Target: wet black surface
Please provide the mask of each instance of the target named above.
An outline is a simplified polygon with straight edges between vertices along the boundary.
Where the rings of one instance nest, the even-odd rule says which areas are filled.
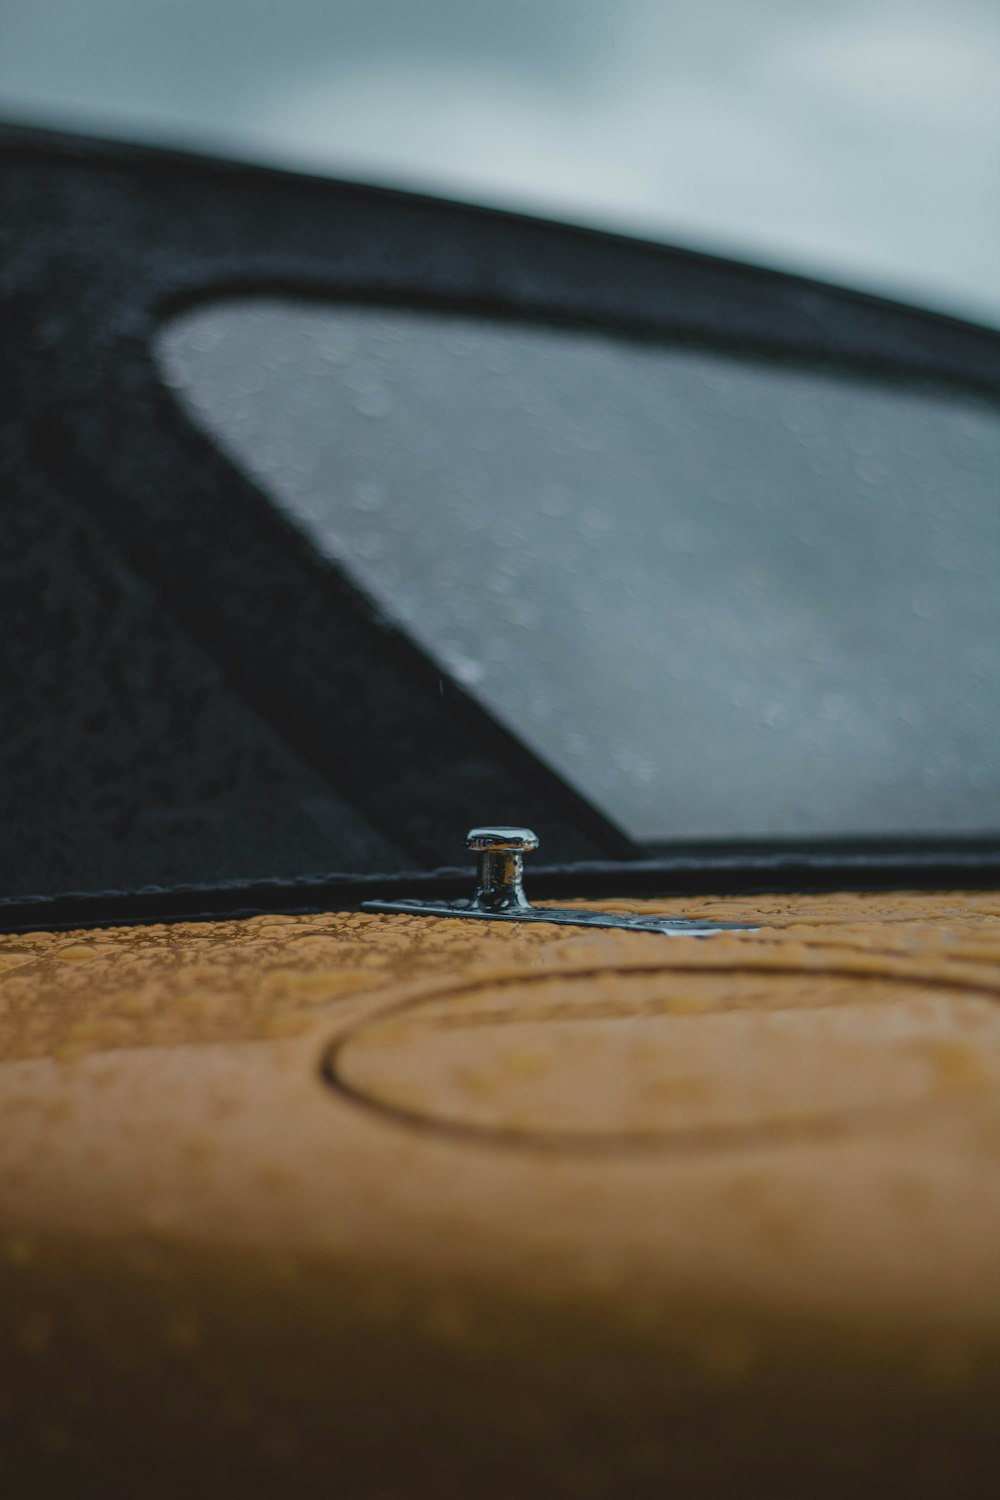
[[[756,357],[872,372],[992,397],[1000,390],[1000,338],[983,330],[812,283],[653,246],[385,192],[9,129],[0,140],[1,498],[6,585],[0,591],[4,723],[0,743],[0,892],[26,923],[152,916],[360,899],[365,868],[389,877],[438,867],[473,822],[528,823],[537,828],[569,894],[588,861],[606,887],[641,851],[534,758],[316,552],[190,423],[159,376],[151,346],[160,323],[183,304],[226,291],[276,291],[444,307],[751,352]],[[725,870],[694,858],[653,872],[657,882],[745,879],[755,863],[750,849]],[[940,881],[960,867],[971,885],[992,856],[939,848],[928,857]],[[863,855],[865,877],[884,881],[889,865]],[[757,886],[786,876],[768,865]],[[905,856],[892,878],[911,884]]]

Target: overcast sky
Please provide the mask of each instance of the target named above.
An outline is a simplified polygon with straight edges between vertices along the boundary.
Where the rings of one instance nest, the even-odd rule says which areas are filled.
[[[188,146],[522,208],[802,270],[1000,324],[1000,6],[993,0],[608,0],[302,0],[3,0],[0,4],[0,112],[5,117]]]

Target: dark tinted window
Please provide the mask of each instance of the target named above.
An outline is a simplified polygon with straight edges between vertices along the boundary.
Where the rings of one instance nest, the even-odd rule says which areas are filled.
[[[706,352],[639,345],[599,335],[420,312],[315,306],[262,298],[209,306],[180,316],[160,336],[161,364],[190,412],[290,517],[450,673],[635,839],[927,834],[986,831],[1000,826],[1000,505],[1000,419],[977,400]]]

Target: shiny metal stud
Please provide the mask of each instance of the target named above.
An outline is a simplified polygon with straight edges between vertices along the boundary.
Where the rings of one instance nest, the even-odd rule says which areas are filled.
[[[539,839],[531,829],[516,827],[476,827],[467,834],[466,844],[478,857],[478,882],[473,898],[449,901],[412,898],[367,901],[362,904],[365,911],[505,921],[625,929],[702,937],[726,930],[746,931],[755,929],[743,923],[708,921],[531,905],[523,889],[523,856],[539,847]]]
[[[466,846],[478,856],[478,884],[473,903],[486,912],[495,913],[532,910],[523,890],[523,854],[539,848],[539,839],[531,829],[516,827],[483,827],[471,829],[466,838]]]

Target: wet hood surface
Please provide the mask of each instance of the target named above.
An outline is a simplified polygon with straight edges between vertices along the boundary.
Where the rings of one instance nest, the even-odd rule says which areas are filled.
[[[759,921],[759,931],[704,939],[353,913],[11,936],[0,939],[0,1385],[10,1422],[2,1449],[18,1493],[206,1493],[223,1483],[249,1494],[329,1492],[332,1451],[343,1495],[658,1495],[669,1482],[691,1496],[775,1492],[871,1494],[935,1471],[938,1494],[963,1495],[988,1482],[998,1343],[995,1106],[1000,1078],[1000,904],[994,894],[904,894],[602,902],[645,911]]]

